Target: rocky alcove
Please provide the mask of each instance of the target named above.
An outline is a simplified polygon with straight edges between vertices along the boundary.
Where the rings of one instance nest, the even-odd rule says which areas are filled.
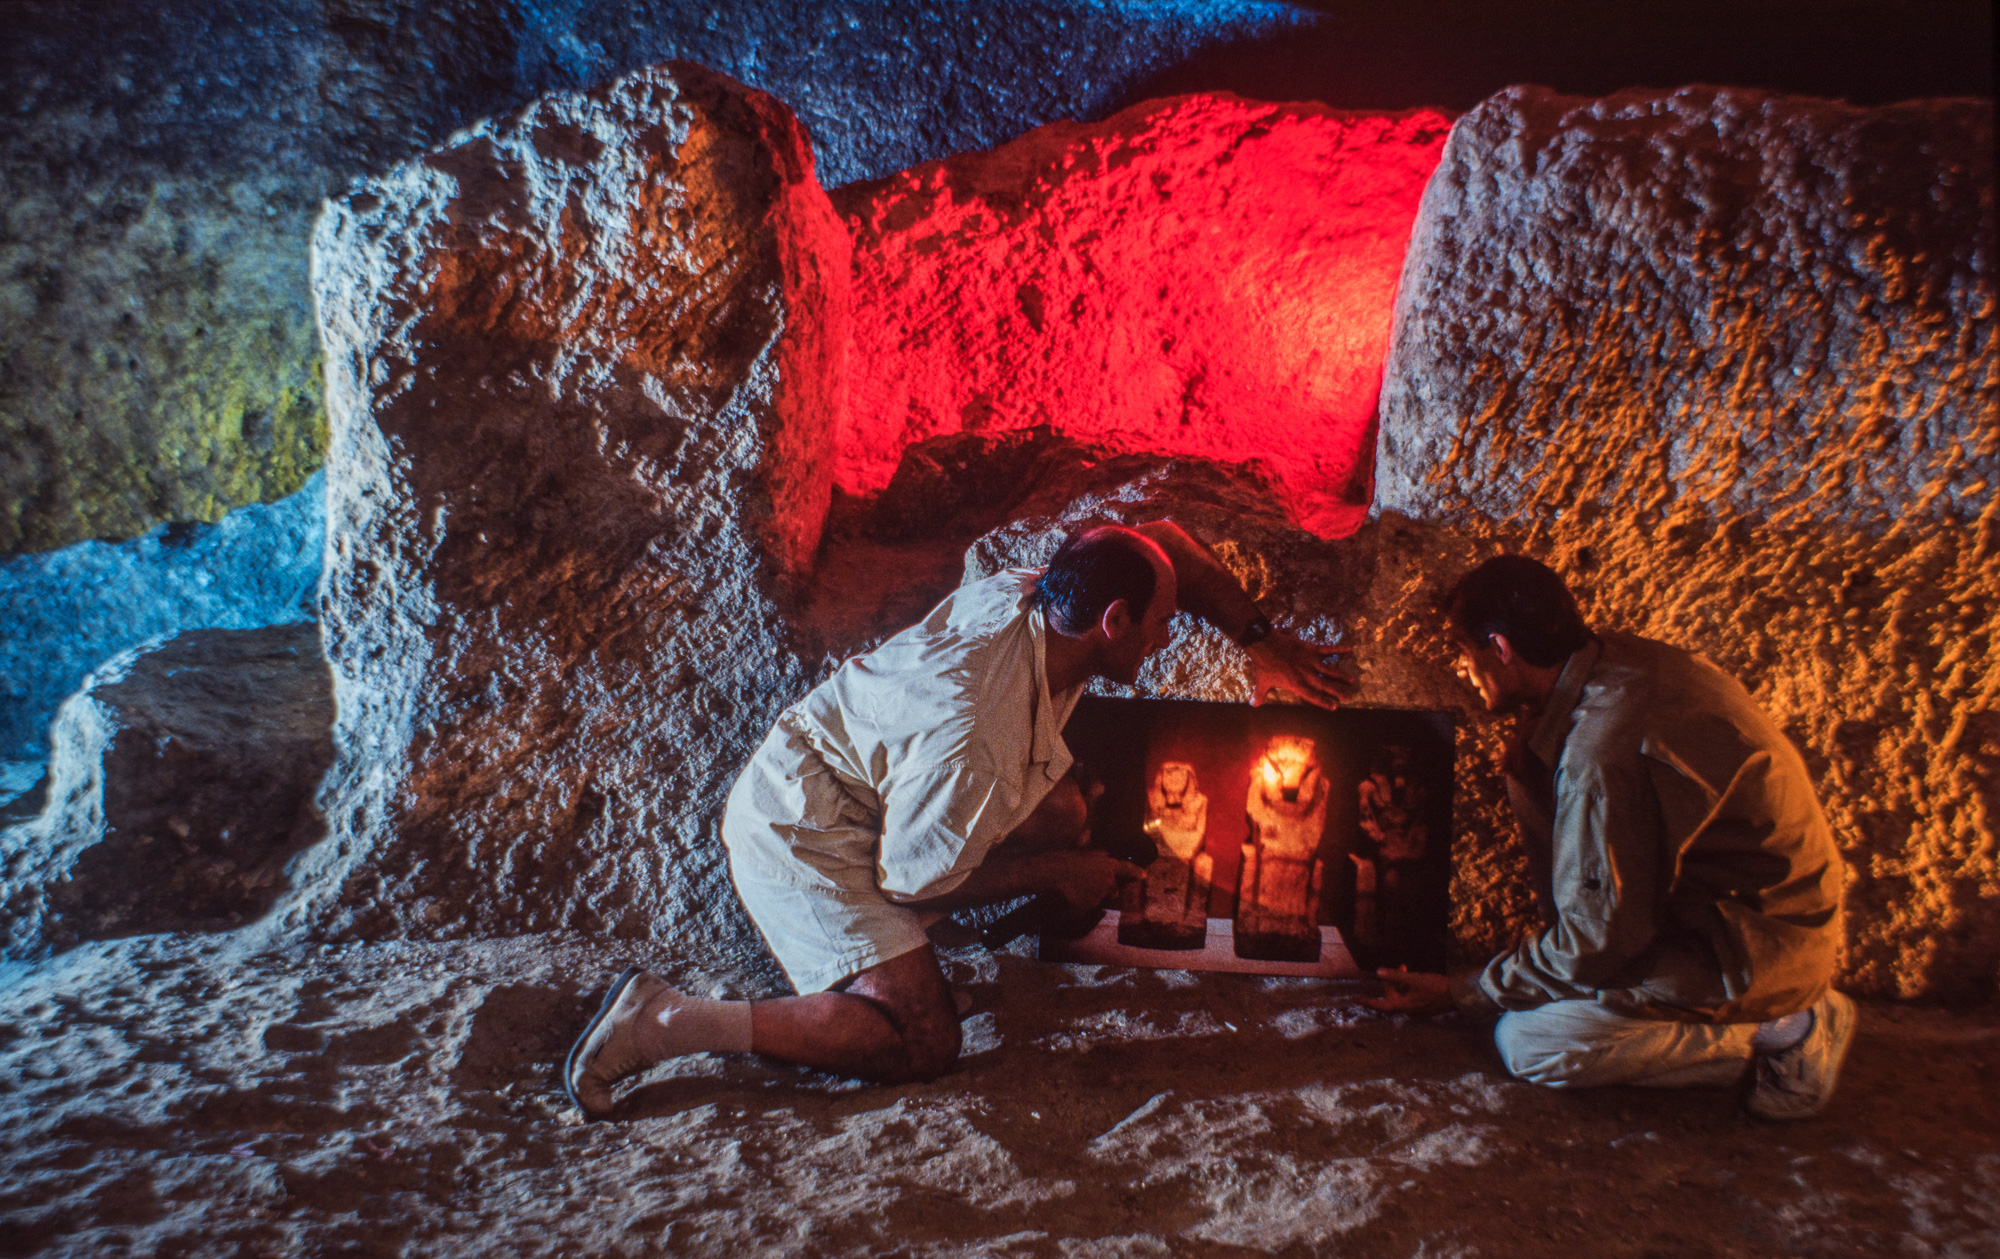
[[[1874,107],[1725,87],[1582,96],[1509,88],[1457,116],[1179,95],[832,190],[820,187],[811,140],[784,101],[683,61],[537,97],[371,175],[331,200],[313,236],[312,290],[326,366],[325,563],[315,626],[187,635],[101,670],[65,706],[40,812],[3,821],[7,1010],[15,1251],[488,1251],[498,1227],[522,1253],[1321,1253],[1542,1253],[1592,1237],[1616,1253],[1974,1247],[1995,1228],[1991,1003],[2000,979],[2000,852],[1995,849],[2000,445],[1991,105],[1947,99]],[[1852,871],[1842,986],[1873,1001],[1842,1111],[1796,1134],[1750,1133],[1717,1097],[1539,1093],[1506,1080],[1465,1030],[1369,1015],[1339,985],[1041,965],[1022,951],[952,955],[975,1001],[964,1068],[936,1084],[883,1091],[735,1059],[691,1058],[649,1080],[619,1125],[576,1126],[550,1076],[597,983],[630,959],[701,991],[759,996],[783,984],[731,892],[714,827],[732,776],[786,702],[967,577],[1041,559],[1076,522],[1168,516],[1205,539],[1277,617],[1354,645],[1367,703],[1452,709],[1460,718],[1451,933],[1460,960],[1483,958],[1533,919],[1496,769],[1502,734],[1453,680],[1433,605],[1457,572],[1501,548],[1535,553],[1572,578],[1595,621],[1695,646],[1744,679],[1807,756]],[[1139,680],[1142,694],[1244,699],[1234,650],[1188,625]],[[1571,1181],[1590,1168],[1619,1183],[1620,1215]],[[1666,1219],[1710,1203],[1715,1223]]]

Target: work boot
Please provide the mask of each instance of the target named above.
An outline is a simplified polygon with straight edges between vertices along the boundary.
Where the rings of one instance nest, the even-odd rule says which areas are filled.
[[[1754,1086],[1745,1107],[1757,1117],[1774,1120],[1804,1119],[1819,1113],[1831,1098],[1857,1023],[1857,1010],[1851,999],[1831,989],[1812,1009],[1812,1024],[1805,1036],[1792,1046],[1773,1052],[1756,1054],[1753,1066]]]
[[[564,1082],[569,1096],[587,1118],[600,1118],[614,1107],[613,1089],[618,1082],[653,1065],[658,1060],[643,1041],[641,1017],[654,996],[673,990],[656,976],[633,967],[615,978],[600,1008],[572,1048],[565,1065]]]

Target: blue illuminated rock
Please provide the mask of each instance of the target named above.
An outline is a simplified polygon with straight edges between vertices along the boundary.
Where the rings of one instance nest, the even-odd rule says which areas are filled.
[[[38,817],[0,829],[0,957],[31,957],[80,942],[155,931],[228,929],[264,914],[285,890],[287,860],[321,834],[312,797],[331,758],[332,694],[315,624],[296,624],[248,630],[197,630],[115,657],[64,705],[56,725],[47,802]]]

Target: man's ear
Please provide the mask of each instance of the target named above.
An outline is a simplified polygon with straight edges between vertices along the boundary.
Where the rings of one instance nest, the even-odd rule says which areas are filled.
[[[1489,636],[1489,643],[1501,662],[1505,665],[1512,665],[1517,660],[1518,655],[1507,636],[1499,633],[1495,633]]]
[[[1134,623],[1129,604],[1125,599],[1119,598],[1112,601],[1105,609],[1100,621],[1100,626],[1107,637],[1114,640],[1121,639],[1130,631]]]

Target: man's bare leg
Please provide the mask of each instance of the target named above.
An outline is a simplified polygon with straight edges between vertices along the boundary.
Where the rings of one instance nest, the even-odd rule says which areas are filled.
[[[957,1010],[932,948],[926,945],[857,973],[835,991],[752,1002],[752,1052],[885,1084],[934,1079],[956,1062],[962,1042]],[[1021,825],[993,850],[1000,856],[1022,856],[1076,848],[1088,824],[1089,795],[1073,774],[1062,780]]]
[[[935,1079],[957,1060],[962,1038],[953,998],[931,947],[926,945],[857,973],[835,991],[752,1002],[752,1052],[787,1061],[881,1083],[897,1083]]]

